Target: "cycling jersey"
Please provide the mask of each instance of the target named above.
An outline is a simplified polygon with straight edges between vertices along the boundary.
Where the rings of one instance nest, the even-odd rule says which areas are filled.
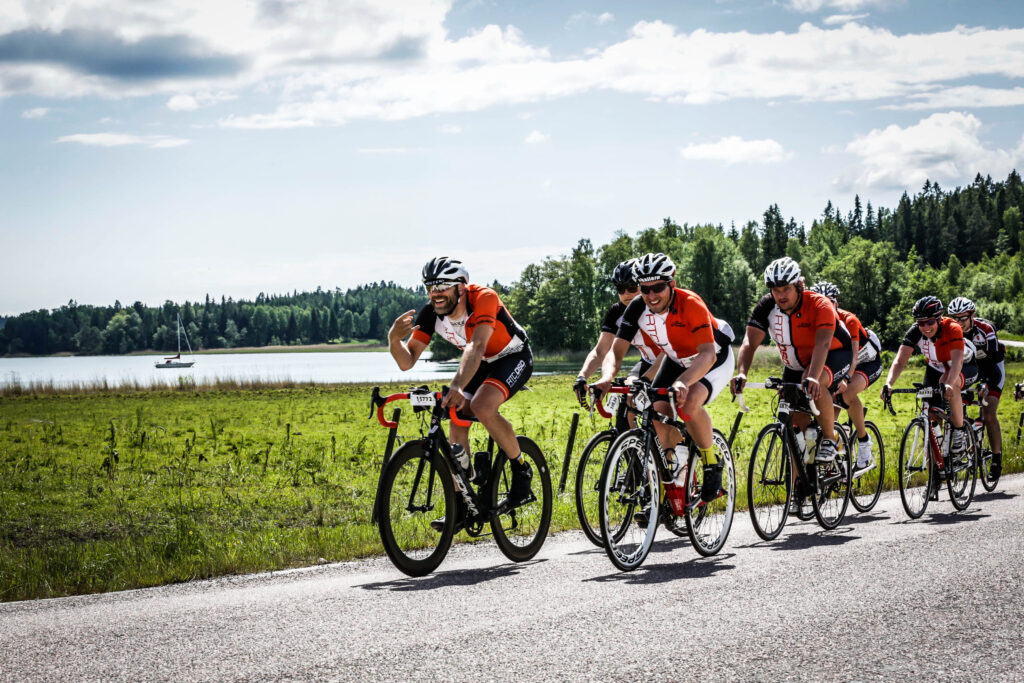
[[[949,317],[941,317],[935,336],[931,339],[925,337],[916,322],[907,332],[901,344],[909,347],[924,354],[928,366],[939,372],[943,372],[949,368],[951,360],[951,351],[956,349],[963,350],[963,366],[974,363],[975,351],[973,343],[964,339],[961,327]]]
[[[638,330],[635,336],[629,341],[640,353],[643,360],[649,368],[662,352],[661,347],[653,342],[651,338],[641,330]],[[618,300],[607,311],[601,326],[601,332],[617,333],[623,315],[627,306]]]
[[[715,368],[724,363],[733,339],[731,328],[726,323],[713,317],[701,297],[692,291],[674,288],[671,303],[664,313],[658,314],[651,312],[642,297],[635,298],[627,307],[621,319],[617,333],[618,339],[632,340],[638,332],[642,332],[674,361],[686,369],[692,364],[698,352],[697,347],[702,344],[713,342],[716,355]]]
[[[841,324],[829,299],[822,295],[804,290],[796,307],[791,314],[781,310],[770,293],[761,298],[755,306],[747,324],[767,333],[776,344],[785,365],[792,370],[805,370],[810,364],[815,345],[815,336],[819,329],[833,329],[833,337],[828,351],[842,350],[851,351],[851,337],[845,326]]]
[[[972,342],[975,347],[975,355],[980,366],[985,367],[1003,361],[1005,353],[1005,346],[998,341],[994,325],[991,321],[980,318],[975,318],[973,328],[964,331],[964,337]]]
[[[875,333],[862,325],[858,317],[852,312],[839,308],[836,315],[846,328],[852,339],[857,340],[859,348],[857,356],[858,364],[871,361],[878,357],[880,349],[880,341]]]
[[[414,324],[418,326],[411,336],[426,345],[435,332],[460,349],[465,349],[477,324],[495,328],[485,348],[483,359],[489,363],[524,349],[528,341],[525,331],[516,323],[493,289],[472,284],[466,286],[465,296],[467,313],[464,318],[456,320],[448,316],[440,316],[435,313],[432,305],[428,303],[418,312]]]

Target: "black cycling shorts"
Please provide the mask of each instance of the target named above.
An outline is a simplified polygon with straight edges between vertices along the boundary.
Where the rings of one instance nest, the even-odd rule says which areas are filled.
[[[521,389],[532,375],[533,367],[533,356],[529,345],[525,345],[520,351],[508,355],[492,362],[482,361],[476,373],[461,392],[470,399],[483,384],[493,385],[502,392],[506,401]]]
[[[628,377],[633,377],[638,378],[644,376],[651,367],[653,365],[642,359],[631,368],[627,374]]]
[[[869,387],[879,378],[882,373],[882,362],[880,356],[873,360],[858,365],[854,374],[858,374],[864,376],[867,381],[867,387]]]
[[[999,361],[1001,362],[989,364],[982,371],[979,367],[979,379],[987,384],[989,393],[993,397],[999,398],[1005,382],[1005,372],[1004,361]]]
[[[961,376],[962,382],[961,390],[965,390],[973,384],[979,379],[978,365],[973,362],[962,366]],[[939,387],[941,376],[946,373],[937,370],[929,365],[926,369],[924,380],[925,387]]]
[[[839,384],[848,377],[852,356],[851,349],[835,349],[828,352],[825,363],[825,369],[829,374],[830,380],[827,388],[830,393],[835,393]],[[783,372],[783,381],[789,383],[798,383],[802,381],[804,371],[786,367]]]

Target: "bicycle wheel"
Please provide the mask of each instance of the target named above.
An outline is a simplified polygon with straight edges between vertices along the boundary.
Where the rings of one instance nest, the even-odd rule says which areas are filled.
[[[984,489],[989,492],[993,491],[998,484],[999,476],[993,477],[991,472],[992,458],[992,452],[989,446],[987,431],[984,425],[975,423],[973,429],[975,435],[975,439],[979,446],[977,453],[978,458],[977,462],[978,478],[981,482]]]
[[[966,443],[966,447],[962,454],[955,455],[950,451],[945,457],[945,469],[947,488],[950,496],[950,500],[956,510],[961,511],[967,508],[973,499],[977,480],[976,462],[980,457],[979,453],[980,447],[975,439],[973,429],[967,428],[963,430]],[[953,430],[952,425],[947,425],[947,429]]]
[[[643,432],[637,429],[625,432],[616,439],[609,452],[607,465],[600,481],[600,521],[605,550],[614,565],[625,572],[634,569],[644,561],[652,546],[659,520],[660,500],[660,485],[652,453],[645,452]]]
[[[884,445],[880,431],[872,421],[866,421],[864,426],[871,441],[871,451],[874,465],[870,469],[860,472],[854,471],[854,477],[851,487],[851,502],[859,512],[868,512],[876,505],[884,485],[885,467],[885,458]],[[851,444],[853,448],[857,448],[856,442],[851,438]]]
[[[689,475],[685,499],[687,508],[686,529],[692,545],[703,556],[713,556],[722,549],[730,532],[734,512],[736,487],[734,465],[727,441],[719,431],[713,430],[713,445],[717,461],[723,465],[722,484],[719,496],[714,500],[706,503],[702,501],[700,495],[703,482],[703,465],[698,452],[691,453],[688,466]]]
[[[611,430],[605,430],[592,437],[585,446],[578,463],[575,484],[575,501],[581,528],[586,538],[599,547],[603,546],[600,529],[599,508],[599,482],[610,446],[617,433]]]
[[[836,438],[836,453],[833,461],[826,463],[818,463],[814,467],[817,491],[812,497],[812,508],[820,526],[828,530],[836,528],[842,520],[848,507],[850,499],[852,464],[850,442],[844,429],[835,430]]]
[[[904,508],[908,516],[913,519],[919,518],[927,508],[933,483],[927,422],[920,418],[915,418],[908,424],[901,441],[898,468],[900,497]]]
[[[423,576],[435,570],[446,554],[454,537],[457,513],[453,480],[449,465],[439,453],[431,455],[424,450],[422,440],[403,444],[387,463],[382,482],[379,527],[381,539],[386,553],[399,570],[410,576]],[[440,532],[431,527],[431,522],[443,517],[443,524]]]
[[[783,441],[783,430],[781,424],[773,423],[762,429],[755,442],[751,456],[748,473],[748,485],[747,496],[750,516],[756,533],[764,540],[771,540],[777,537],[784,526],[787,519],[792,478],[790,464]]]
[[[531,497],[523,504],[510,508],[505,505],[511,483],[511,463],[506,455],[499,449],[492,472],[490,490],[490,501],[495,512],[491,518],[491,528],[498,547],[511,561],[520,562],[532,559],[541,548],[546,538],[552,514],[552,491],[550,475],[545,458],[539,447],[531,439],[517,435],[519,446],[533,473]]]

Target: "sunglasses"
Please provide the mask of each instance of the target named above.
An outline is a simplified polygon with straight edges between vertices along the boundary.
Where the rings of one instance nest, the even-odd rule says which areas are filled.
[[[668,286],[668,282],[660,282],[655,284],[647,286],[642,285],[639,287],[641,294],[645,294],[660,293],[666,290]]]
[[[424,286],[428,294],[435,293],[435,292],[439,293],[447,291],[453,287],[458,283],[450,282],[443,282],[430,285],[424,284]]]
[[[637,292],[639,286],[635,285],[616,285],[616,289],[619,294],[623,294],[628,292],[633,293]]]
[[[951,316],[953,320],[959,323],[963,323],[969,321],[970,317],[970,313],[965,315],[957,316]]]
[[[935,325],[939,322],[937,318],[930,318],[926,319],[920,319],[916,320],[917,326],[930,326]]]

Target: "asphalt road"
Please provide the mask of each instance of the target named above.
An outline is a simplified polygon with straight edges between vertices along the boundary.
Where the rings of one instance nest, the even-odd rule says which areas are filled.
[[[621,573],[577,531],[551,538],[533,562],[508,564],[491,542],[455,548],[436,574],[420,579],[407,579],[383,559],[104,595],[0,605],[0,680],[544,680],[573,679],[824,680],[865,679],[1023,680],[1024,671],[1024,476],[1006,478],[993,495],[981,492],[967,511],[954,514],[945,496],[919,521],[907,522],[897,494],[885,494],[873,513],[849,516],[837,531],[823,532],[813,523],[790,523],[775,542],[759,543],[745,513],[738,517],[726,548],[715,558],[699,559],[686,542],[662,530],[647,563],[633,573]]]

